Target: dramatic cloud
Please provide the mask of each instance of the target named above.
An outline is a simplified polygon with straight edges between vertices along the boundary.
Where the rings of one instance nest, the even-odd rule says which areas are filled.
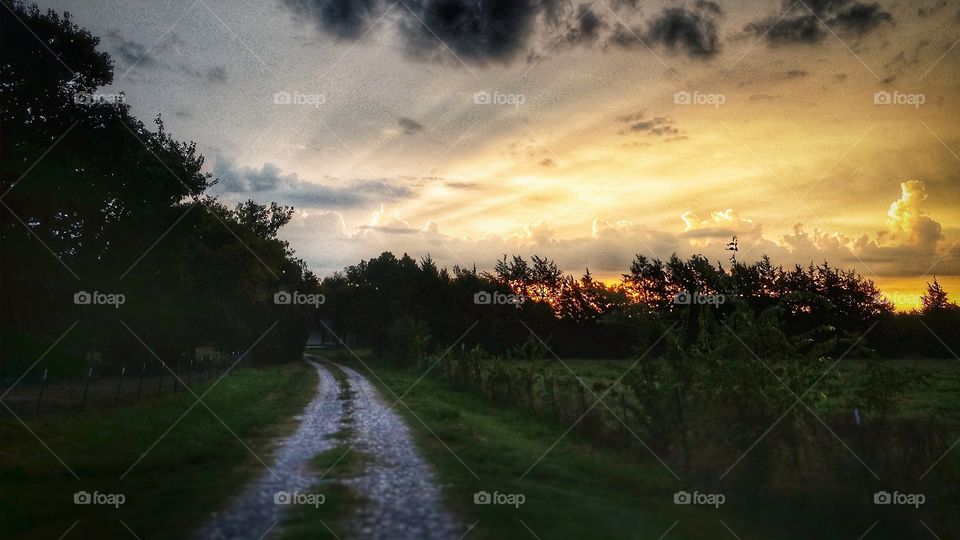
[[[589,4],[581,4],[578,8],[575,22],[569,30],[567,34],[567,41],[572,43],[587,42],[595,41],[599,38],[601,30],[606,27],[606,23],[598,16]]]
[[[866,4],[849,0],[817,0],[797,3],[790,0],[785,0],[784,7],[786,15],[771,15],[761,20],[749,23],[744,30],[745,34],[763,37],[769,44],[810,44],[819,42],[828,34],[827,27],[842,35],[861,36],[877,28],[883,23],[893,24],[892,15],[876,3]]]
[[[892,24],[892,15],[888,12],[882,10],[877,3],[870,4],[857,3],[846,10],[837,13],[830,23],[848,34],[864,34],[874,29],[884,22]]]
[[[710,57],[718,51],[718,32],[714,18],[723,15],[719,5],[709,0],[698,0],[692,9],[669,7],[652,19],[643,31],[639,25],[632,31],[619,22],[610,32],[610,26],[589,3],[575,4],[562,0],[409,0],[383,20],[382,26],[398,34],[406,52],[414,58],[429,61],[508,64],[518,57],[533,58],[538,56],[537,45],[550,50],[560,40],[573,44],[612,44],[624,47],[653,43],[700,58]],[[382,0],[282,0],[296,15],[309,19],[322,32],[339,39],[357,39],[372,29],[372,25],[391,4]],[[638,1],[620,1],[613,4],[621,21],[639,13]]]
[[[414,0],[407,3],[408,10],[404,10],[400,28],[405,38],[407,51],[417,58],[433,59],[445,56],[448,48],[461,59],[481,63],[489,61],[508,62],[525,49],[533,31],[535,17],[542,5],[531,0],[493,0],[480,2],[468,0]]]
[[[728,240],[735,235],[761,235],[761,227],[749,219],[743,218],[734,210],[729,208],[723,211],[712,212],[709,219],[700,219],[693,211],[688,211],[679,216],[685,225],[684,236],[690,238],[716,238]]]
[[[625,48],[648,47],[652,45],[659,44],[674,52],[684,52],[694,58],[707,59],[719,52],[718,26],[715,19],[724,15],[719,5],[711,1],[699,0],[692,10],[681,7],[668,7],[649,21],[645,31],[640,26],[628,27],[618,23],[607,43]]]
[[[382,179],[354,180],[346,182],[340,181],[336,187],[302,180],[295,173],[285,174],[274,164],[266,163],[259,169],[248,167],[239,167],[227,160],[219,160],[213,171],[214,175],[219,181],[212,192],[234,199],[254,198],[261,202],[270,200],[299,207],[303,206],[319,208],[349,208],[366,207],[413,196],[413,188],[398,184],[396,180],[390,181]]]
[[[560,234],[551,223],[539,220],[510,233],[455,237],[442,233],[442,224],[429,219],[420,224],[411,223],[395,211],[387,211],[381,205],[364,221],[348,228],[341,213],[301,211],[282,235],[304,247],[300,251],[312,267],[331,272],[345,265],[389,251],[399,254],[406,252],[416,257],[430,254],[442,264],[490,268],[501,254],[539,255],[550,257],[568,272],[580,272],[586,267],[602,276],[613,277],[626,270],[636,253],[664,259],[675,253],[682,257],[701,253],[712,260],[726,261],[731,254],[725,249],[731,237],[737,236],[742,260],[748,262],[767,254],[775,263],[791,267],[795,264],[821,264],[825,259],[833,265],[857,269],[868,276],[923,274],[944,252],[937,249],[941,234],[939,224],[921,212],[920,206],[927,196],[922,183],[912,181],[902,184],[903,196],[892,204],[887,214],[889,230],[871,238],[818,229],[808,230],[798,222],[790,233],[772,238],[764,237],[763,226],[731,209],[712,212],[704,219],[690,210],[679,216],[675,227],[654,228],[638,221],[594,219],[589,230],[579,234]],[[943,259],[939,268],[948,273],[958,266],[957,257]]]
[[[668,8],[651,22],[645,37],[653,42],[662,44],[671,50],[683,49],[693,57],[711,57],[719,51],[716,22],[703,12],[689,11],[683,8]],[[716,9],[716,4],[706,3],[711,5]]]
[[[296,13],[313,19],[320,29],[340,39],[355,39],[361,36],[372,22],[373,18],[383,7],[379,0],[283,0]]]
[[[923,250],[932,252],[936,247],[937,243],[943,238],[941,225],[926,215],[920,209],[920,204],[928,198],[926,190],[922,182],[910,180],[901,184],[902,197],[892,203],[887,213],[888,223],[893,234],[905,237],[908,243]]]

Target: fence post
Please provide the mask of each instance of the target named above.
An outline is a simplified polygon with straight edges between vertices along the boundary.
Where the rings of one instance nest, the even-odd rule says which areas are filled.
[[[173,379],[172,383],[173,385],[173,393],[178,392],[180,368],[180,363],[178,358],[173,370],[172,371]]]
[[[47,381],[48,371],[45,367],[43,374],[39,391],[38,399],[36,404],[35,413],[39,413],[45,386]]]
[[[145,363],[143,363],[142,366],[139,383],[138,387],[137,398],[136,397],[138,403],[140,399],[142,394],[143,385],[145,374]]]
[[[88,392],[92,375],[92,365],[88,370],[88,374],[86,380],[82,399],[81,408],[82,412],[85,408],[88,395]]]
[[[117,406],[119,399],[122,384],[125,371],[125,366],[122,366],[115,395],[114,406]]]

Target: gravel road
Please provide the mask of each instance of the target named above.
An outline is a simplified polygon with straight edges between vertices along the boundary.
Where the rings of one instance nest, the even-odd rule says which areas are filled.
[[[354,393],[352,404],[357,440],[356,449],[375,456],[362,476],[347,482],[370,500],[357,523],[357,536],[362,538],[385,539],[418,539],[435,540],[459,538],[462,531],[450,514],[444,510],[440,501],[441,491],[430,468],[414,446],[407,427],[399,415],[386,404],[372,384],[363,376],[349,368],[341,366]]]
[[[194,537],[204,540],[279,538],[286,505],[275,504],[274,497],[278,491],[310,493],[318,489],[322,492],[323,481],[306,465],[311,457],[338,444],[332,436],[339,429],[346,415],[353,417],[355,438],[347,443],[372,457],[361,476],[340,481],[354,489],[367,501],[351,526],[350,538],[379,539],[458,539],[461,531],[456,521],[442,506],[440,489],[430,468],[415,448],[405,423],[383,400],[370,382],[354,370],[341,366],[349,390],[347,399],[338,399],[341,389],[329,369],[318,363],[310,362],[317,369],[320,381],[317,393],[299,418],[301,423],[294,434],[278,442],[275,462],[258,478],[249,484],[223,511],[213,514],[208,522]]]
[[[332,447],[336,442],[329,437],[339,428],[339,420],[342,413],[342,402],[337,399],[338,389],[337,383],[328,370],[317,364],[313,364],[319,374],[319,385],[316,394],[299,418],[300,424],[295,433],[279,442],[274,463],[269,464],[272,472],[265,470],[261,476],[251,483],[222,511],[213,515],[208,524],[199,531],[196,538],[207,540],[259,539],[274,531],[287,505],[274,504],[274,496],[279,491],[291,492],[296,491],[309,492],[317,482],[306,465],[312,456]]]

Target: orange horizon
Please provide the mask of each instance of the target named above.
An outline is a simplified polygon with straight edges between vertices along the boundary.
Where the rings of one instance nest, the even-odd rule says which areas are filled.
[[[932,283],[934,276],[925,276],[879,277],[870,278],[882,292],[883,296],[892,302],[897,312],[907,312],[919,308],[922,295],[926,292],[927,284]],[[951,300],[956,302],[960,297],[960,275],[937,275],[936,278],[940,284],[948,293]],[[606,274],[602,276],[593,276],[596,280],[609,287],[622,283],[622,276],[618,274]]]

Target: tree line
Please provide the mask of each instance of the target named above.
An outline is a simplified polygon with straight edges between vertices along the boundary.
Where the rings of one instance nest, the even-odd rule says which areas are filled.
[[[298,359],[312,321],[309,307],[273,304],[273,295],[280,291],[314,292],[320,283],[276,232],[291,219],[292,208],[248,201],[231,208],[204,193],[217,181],[203,171],[204,161],[193,143],[179,142],[167,132],[159,115],[150,127],[131,115],[123,94],[103,94],[100,89],[113,81],[114,61],[98,48],[99,39],[64,16],[13,1],[3,0],[1,45],[5,56],[0,71],[0,118],[2,122],[2,180],[0,184],[0,274],[2,289],[0,349],[2,377],[14,377],[42,356],[45,366],[66,370],[95,363],[118,367],[125,362],[161,361],[170,365],[189,359],[201,344],[225,351],[245,351],[257,342],[249,357],[258,363]]]
[[[771,325],[802,352],[827,344],[826,352],[839,356],[854,342],[856,355],[883,357],[949,357],[959,344],[960,311],[934,277],[922,299],[922,309],[898,313],[873,282],[855,272],[822,264],[785,268],[764,257],[753,263],[732,263],[728,269],[697,254],[685,260],[675,255],[664,261],[637,255],[619,283],[607,285],[595,279],[588,269],[578,278],[563,272],[553,260],[541,257],[504,256],[490,273],[461,267],[439,268],[430,255],[418,261],[406,254],[398,258],[388,252],[325,278],[320,286],[328,301],[320,311],[336,334],[351,336],[404,363],[448,345],[477,346],[495,355],[522,355],[534,349],[568,357],[616,358],[637,355],[655,344],[660,355],[672,347],[686,350],[732,326],[734,317]],[[669,328],[672,338],[660,340]]]

